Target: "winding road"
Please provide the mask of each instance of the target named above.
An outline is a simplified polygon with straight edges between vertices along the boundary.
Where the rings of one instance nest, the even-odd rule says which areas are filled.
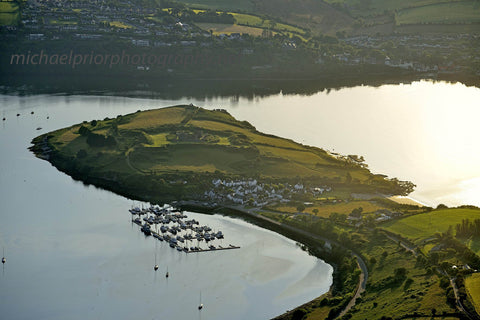
[[[473,320],[479,320],[480,318],[478,315],[472,314],[465,309],[461,301],[458,289],[456,285],[454,277],[450,277],[446,271],[438,268],[439,272],[448,277],[454,293],[456,304],[457,309],[465,315],[468,319]],[[390,234],[385,233],[386,237],[395,242],[400,244],[404,248],[412,253],[416,258],[420,249],[416,246],[410,246],[402,241],[402,240]]]
[[[317,240],[321,240],[327,243],[334,244],[338,246],[351,251],[353,256],[357,259],[357,264],[361,271],[359,278],[359,282],[355,294],[346,306],[341,312],[337,318],[339,318],[343,316],[355,306],[356,300],[365,290],[368,277],[368,270],[366,265],[364,261],[360,255],[348,248],[336,242],[313,233],[288,225],[282,223],[259,214],[256,209],[246,209],[242,207],[226,207],[228,208],[240,211],[245,213],[253,217],[258,218],[271,223],[277,225],[294,232]]]

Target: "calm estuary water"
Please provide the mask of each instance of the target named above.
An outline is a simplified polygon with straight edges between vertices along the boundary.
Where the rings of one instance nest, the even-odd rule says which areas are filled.
[[[125,319],[140,318],[163,319],[265,319],[279,314],[326,292],[331,283],[332,267],[302,251],[290,240],[237,219],[191,213],[192,217],[226,233],[225,242],[243,246],[240,250],[185,255],[169,248],[164,244],[143,236],[130,222],[130,215],[127,210],[133,202],[115,194],[76,182],[44,161],[35,158],[27,149],[32,138],[41,133],[68,126],[83,120],[101,119],[127,113],[189,102],[207,108],[225,108],[238,119],[250,121],[259,130],[344,154],[358,154],[364,156],[372,171],[412,181],[418,185],[412,197],[429,205],[480,204],[480,151],[478,139],[480,135],[480,89],[443,83],[417,82],[410,85],[386,85],[378,88],[356,87],[306,96],[281,94],[255,99],[212,98],[201,101],[184,98],[170,101],[122,97],[43,95],[21,97],[0,95],[0,116],[8,119],[0,124],[0,249],[5,247],[7,259],[0,278],[0,310],[7,319],[37,318],[42,319]],[[200,313],[196,308],[201,290],[205,307]],[[153,270],[155,251],[160,269],[156,274]],[[170,274],[168,280],[163,276],[168,266]]]
[[[8,120],[0,124],[0,249],[5,248],[6,264],[0,267],[0,310],[2,319],[248,319],[268,319],[327,292],[332,280],[332,267],[322,261],[305,253],[292,240],[237,219],[193,213],[188,216],[225,233],[224,245],[239,245],[242,249],[194,254],[186,254],[172,249],[164,242],[144,237],[137,225],[132,225],[129,210],[132,201],[109,192],[74,181],[68,176],[58,171],[47,162],[36,158],[27,149],[32,138],[40,133],[63,127],[84,119],[103,118],[152,106],[149,101],[104,97],[37,96],[21,97],[0,96],[1,111]],[[201,293],[205,307],[200,313],[197,308]],[[156,251],[159,271],[153,271]],[[160,105],[168,105],[175,102],[162,101]],[[171,277],[165,278],[167,267]]]

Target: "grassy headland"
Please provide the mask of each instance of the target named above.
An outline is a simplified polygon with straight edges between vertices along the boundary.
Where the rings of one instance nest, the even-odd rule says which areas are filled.
[[[353,155],[346,157],[334,156],[321,149],[304,145],[288,140],[259,132],[246,121],[238,121],[223,110],[210,111],[193,106],[177,106],[135,113],[111,119],[86,122],[43,135],[34,139],[34,150],[40,153],[39,144],[45,142],[49,149],[49,159],[54,165],[75,177],[114,190],[148,200],[203,200],[205,191],[212,191],[212,179],[237,180],[257,179],[259,183],[267,184],[262,188],[274,189],[283,196],[277,200],[291,198],[290,191],[295,194],[299,201],[315,200],[320,194],[327,195],[331,193],[348,195],[353,192],[362,192],[392,194],[405,194],[412,191],[413,184],[372,174],[364,165],[361,158]],[[260,201],[260,191],[256,191],[255,201]],[[313,188],[325,186],[322,190]]]

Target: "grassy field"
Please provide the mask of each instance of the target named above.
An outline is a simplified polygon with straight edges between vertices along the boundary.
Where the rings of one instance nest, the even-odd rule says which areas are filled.
[[[112,21],[108,23],[110,24],[110,26],[123,29],[129,29],[133,28],[133,26],[126,24],[120,21]]]
[[[443,209],[441,210],[435,210],[428,213],[420,214],[389,222],[383,225],[385,229],[416,241],[426,239],[434,236],[436,232],[446,232],[449,226],[455,227],[456,224],[461,222],[463,218],[472,220],[476,219],[480,219],[480,210],[470,209]]]
[[[480,315],[480,273],[475,273],[465,278],[465,286],[467,290],[467,292],[471,299],[478,314],[479,313]]]
[[[235,19],[237,24],[239,24],[257,27],[264,28],[269,28],[273,30],[280,31],[284,31],[303,35],[306,32],[302,29],[291,25],[280,23],[276,23],[275,21],[267,19],[263,19],[257,16],[253,15],[240,13],[228,12],[228,13],[233,15]]]
[[[208,146],[197,144],[176,144],[171,145],[167,148],[136,148],[130,155],[130,161],[138,168],[142,170],[169,171],[181,170],[185,171],[202,172],[213,172],[216,170],[239,173],[242,172],[242,163],[249,160],[249,154],[237,149],[222,148],[215,145]]]
[[[476,23],[480,22],[480,3],[477,1],[467,1],[461,2],[444,3],[406,9],[399,11],[396,15],[396,24],[399,25],[411,24],[428,23],[448,24],[459,23]]]
[[[350,0],[326,0],[327,3],[333,4],[337,4],[342,6],[346,6],[353,15],[358,16],[369,16],[373,15],[382,14],[386,11],[391,12],[397,10],[408,8],[428,5],[442,3],[446,0],[406,0],[402,1],[394,0],[372,0],[368,1]]]
[[[17,3],[13,2],[9,2],[1,1],[0,4],[0,12],[3,13],[11,13],[18,12],[19,8]]]
[[[258,36],[262,35],[263,29],[268,29],[274,31],[273,34],[280,32],[287,34],[291,36],[296,35],[305,40],[303,36],[307,33],[304,29],[294,26],[282,23],[278,23],[273,20],[265,19],[255,15],[243,13],[231,12],[226,12],[235,18],[235,24],[203,23],[196,23],[201,29],[208,31],[212,30],[215,35],[221,34],[242,33]],[[202,9],[193,9],[195,13],[206,11]],[[218,13],[222,13],[222,11],[217,11]]]
[[[377,210],[385,208],[381,206],[369,201],[351,201],[347,203],[344,202],[331,204],[308,206],[303,212],[311,214],[324,218],[329,218],[330,214],[334,212],[347,215],[351,213],[354,208],[362,207],[365,214],[374,212]],[[282,205],[275,207],[275,209],[282,212],[294,213],[298,212],[297,207],[293,206]],[[314,208],[318,210],[318,213],[313,213]]]
[[[136,113],[132,115],[132,121],[128,121],[127,123],[118,125],[118,128],[128,130],[141,129],[147,131],[151,129],[155,128],[159,126],[173,124],[181,122],[185,118],[191,115],[192,112],[190,110],[186,110],[182,108],[169,108],[165,109],[150,110],[145,112]]]
[[[236,0],[238,1],[230,0],[181,0],[178,2],[182,2],[189,5],[189,6],[201,9],[216,9],[233,11],[237,10],[250,11],[254,11],[255,9],[253,2],[249,0]]]
[[[2,2],[4,1],[0,2],[0,26],[11,25],[17,25],[20,20],[20,13],[19,9],[18,4],[17,4],[13,2]]]
[[[214,35],[225,34],[229,35],[233,33],[248,34],[254,36],[261,36],[264,29],[252,27],[233,24],[208,23],[196,23],[197,26],[204,30],[208,31],[212,30]]]
[[[296,173],[301,176],[316,175],[332,178],[340,176],[343,177],[347,174],[345,170],[342,166],[335,166],[336,160],[324,153],[304,147],[292,141],[268,136],[249,131],[236,125],[232,125],[224,122],[205,120],[191,120],[187,123],[190,126],[220,132],[233,132],[245,135],[256,147],[264,157],[269,158],[256,169],[265,171],[262,172],[267,175],[272,175],[276,172],[282,172],[283,176],[291,175]],[[357,178],[361,181],[365,181],[368,177],[368,171],[359,169],[352,169],[351,172],[352,177]],[[329,170],[325,170],[325,166],[329,166],[334,165]]]
[[[274,29],[276,31],[300,35],[302,35],[306,32],[301,28],[307,27],[315,31],[322,31],[322,33],[327,33],[339,28],[350,27],[353,19],[346,14],[328,5],[322,1],[312,0],[252,0],[242,0],[238,1],[226,0],[182,0],[180,1],[196,9],[213,9],[234,12],[253,12],[259,15],[267,15],[272,17],[276,17],[287,23],[278,23]],[[241,13],[234,14],[238,24],[248,24],[248,26],[264,27],[270,27],[271,23],[267,18],[264,22],[261,18],[252,15]],[[300,26],[300,28],[291,25],[291,24]]]

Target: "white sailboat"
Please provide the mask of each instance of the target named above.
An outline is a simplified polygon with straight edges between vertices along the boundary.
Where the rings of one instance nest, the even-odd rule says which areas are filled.
[[[156,271],[160,268],[159,267],[157,263],[157,242],[155,242],[155,260],[154,271]]]

